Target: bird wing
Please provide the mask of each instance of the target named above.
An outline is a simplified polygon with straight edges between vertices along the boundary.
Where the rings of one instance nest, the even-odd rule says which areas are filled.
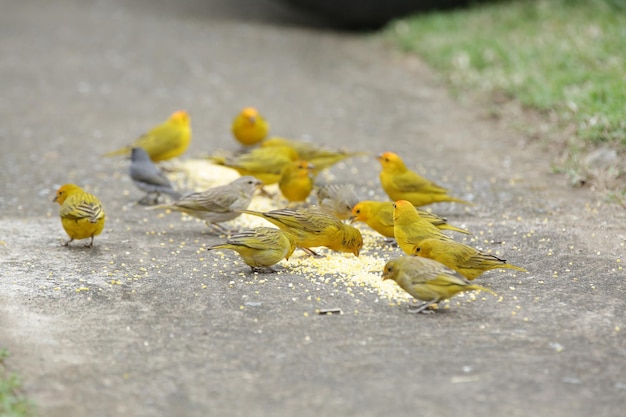
[[[83,219],[89,219],[90,223],[95,223],[104,216],[104,213],[102,207],[98,202],[85,200],[73,202],[70,200],[68,204],[63,204],[60,210],[60,214],[61,218],[78,220]]]
[[[447,190],[411,171],[406,172],[392,177],[394,185],[400,190],[404,192],[417,192],[440,193],[447,193]]]
[[[295,229],[301,229],[307,232],[315,233],[319,233],[323,230],[325,226],[322,220],[326,215],[322,213],[319,217],[314,215],[318,213],[303,212],[291,209],[278,209],[266,213],[266,216],[275,219],[288,227]]]
[[[220,193],[217,187],[201,192],[192,193],[184,196],[174,204],[179,207],[193,210],[197,210],[215,212],[231,212],[231,205],[237,200],[238,196],[236,193]]]
[[[149,149],[149,155],[168,153],[175,145],[171,142],[180,140],[181,134],[181,129],[176,125],[169,123],[165,123],[152,129],[138,138],[136,140],[133,144],[134,147],[141,147],[145,149]]]
[[[427,282],[431,282],[435,285],[466,285],[470,283],[466,278],[454,270],[435,261],[425,258],[414,258],[419,261],[419,266],[407,270],[413,284],[417,284]]]
[[[160,169],[153,165],[143,164],[138,165],[136,164],[131,164],[130,171],[130,175],[133,180],[145,183],[152,185],[167,187],[171,187],[171,183],[167,177]]]
[[[259,233],[254,230],[246,230],[233,235],[228,239],[227,243],[239,246],[245,246],[253,249],[266,250],[275,247],[278,239],[277,235],[273,233]]]

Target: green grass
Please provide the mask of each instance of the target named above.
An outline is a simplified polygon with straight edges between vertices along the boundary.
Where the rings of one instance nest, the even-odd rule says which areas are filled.
[[[567,139],[568,150],[588,151],[599,146],[606,146],[616,149],[622,154],[626,151],[626,0],[518,0],[480,4],[468,9],[419,15],[393,22],[385,31],[385,35],[405,51],[417,53],[445,77],[455,92],[470,91],[508,97],[519,102],[524,107],[555,116],[557,128],[562,132],[573,132]]]
[[[28,417],[35,416],[34,405],[23,396],[20,378],[16,374],[8,372],[5,365],[5,361],[9,357],[9,353],[4,349],[0,349],[0,417]]]

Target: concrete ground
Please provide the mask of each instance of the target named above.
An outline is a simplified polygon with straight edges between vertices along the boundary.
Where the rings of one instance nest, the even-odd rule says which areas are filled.
[[[400,56],[370,36],[334,32],[273,2],[259,0],[103,1],[67,0],[3,1],[0,17],[0,266],[0,345],[13,353],[8,365],[22,375],[27,395],[36,403],[42,416],[409,416],[622,416],[626,407],[626,293],[624,263],[626,212],[604,203],[588,190],[568,188],[563,177],[551,174],[550,157],[542,149],[488,117],[480,106],[462,106],[450,98],[422,62]],[[194,136],[187,160],[220,149],[237,149],[229,133],[230,120],[241,107],[257,105],[272,123],[272,133],[376,153],[391,149],[403,155],[412,168],[449,187],[454,195],[474,201],[475,207],[441,204],[432,208],[475,234],[471,244],[500,254],[530,273],[489,272],[476,281],[497,291],[501,300],[484,294],[456,298],[434,315],[409,315],[406,302],[384,297],[377,284],[385,260],[400,253],[369,234],[362,258],[329,253],[327,268],[307,269],[313,262],[300,253],[284,263],[282,274],[252,276],[233,254],[206,253],[202,248],[222,240],[199,223],[144,210],[133,203],[142,196],[126,177],[127,160],[102,158],[100,154],[125,144],[181,107],[191,112]],[[109,218],[93,249],[60,246],[65,238],[52,197],[56,187],[72,181],[100,196]],[[354,183],[368,198],[383,198],[374,157],[357,157],[333,168],[325,178]],[[318,315],[324,308],[341,308],[342,315]]]

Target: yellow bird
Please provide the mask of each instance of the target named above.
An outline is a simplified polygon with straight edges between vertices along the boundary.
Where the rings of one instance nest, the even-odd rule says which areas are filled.
[[[416,208],[409,202],[405,200],[400,200],[393,203],[394,207],[393,219],[394,223],[394,234],[396,241],[402,250],[408,255],[414,255],[416,246],[422,241],[429,238],[433,238],[441,240],[452,241],[450,237],[441,232],[436,226],[422,218],[418,213]]]
[[[266,185],[278,183],[285,167],[292,162],[300,159],[298,154],[291,147],[273,147],[269,148],[255,148],[245,153],[229,158],[215,156],[208,158],[211,162],[234,169],[242,176],[250,175],[256,177]]]
[[[472,280],[488,270],[497,269],[512,269],[524,272],[529,272],[525,269],[508,263],[506,261],[493,255],[482,252],[465,244],[453,241],[443,241],[436,239],[425,239],[418,243],[415,248],[414,254],[421,257],[433,259],[465,276],[467,279]]]
[[[168,160],[181,155],[187,150],[192,138],[190,122],[190,115],[186,112],[181,110],[173,113],[168,120],[155,127],[140,137],[131,144],[123,148],[104,154],[104,156],[130,155],[132,148],[142,148],[147,152],[153,162]]]
[[[57,191],[53,202],[57,202],[60,206],[60,214],[62,226],[70,238],[63,246],[69,246],[69,243],[76,239],[82,239],[91,238],[90,243],[85,246],[89,247],[93,246],[94,237],[100,234],[104,228],[105,220],[105,214],[102,205],[98,198],[91,194],[86,192],[75,184],[63,184]]]
[[[279,183],[279,188],[283,196],[290,202],[304,202],[310,194],[313,188],[314,182],[312,171],[315,167],[311,164],[305,161],[299,160],[286,165],[282,173]]]
[[[284,259],[288,260],[295,250],[296,246],[293,236],[278,229],[266,227],[260,227],[255,229],[243,231],[232,236],[224,243],[211,246],[207,248],[207,251],[219,249],[227,249],[235,251],[240,255],[246,264],[250,266],[253,272],[259,271],[266,268],[273,272],[271,266]]]
[[[385,152],[377,157],[382,167],[379,178],[383,189],[392,201],[402,200],[406,200],[410,202],[415,206],[421,206],[433,203],[442,202],[455,202],[472,205],[470,202],[449,196],[446,189],[422,177],[415,172],[408,169],[400,157],[396,154],[392,152]]]
[[[415,313],[426,312],[427,308],[443,300],[448,299],[461,292],[477,290],[485,291],[497,296],[492,290],[478,285],[472,284],[461,275],[436,261],[430,259],[411,256],[403,256],[389,260],[384,267],[383,274],[383,280],[392,279],[404,290],[415,298],[425,302],[409,311]]]
[[[385,202],[364,200],[360,202],[353,207],[351,220],[364,222],[370,227],[382,235],[388,238],[394,238],[394,223],[393,218],[394,206],[394,202]],[[421,218],[427,221],[441,230],[449,230],[470,235],[468,231],[448,224],[446,219],[424,210],[416,209]]]
[[[249,210],[243,210],[241,212],[263,218],[272,223],[284,231],[290,233],[294,236],[297,246],[314,256],[319,256],[309,248],[323,246],[335,251],[352,253],[358,257],[363,244],[362,236],[359,230],[316,208],[302,208],[300,209],[279,209],[263,213]]]
[[[262,117],[258,110],[252,107],[245,107],[234,119],[232,125],[232,133],[235,139],[244,146],[252,146],[262,141],[268,134],[270,126],[268,122]]]
[[[315,166],[314,173],[315,177],[320,172],[330,167],[335,164],[348,158],[360,155],[368,154],[364,152],[357,152],[337,151],[323,148],[309,142],[290,139],[279,137],[272,137],[263,141],[260,146],[264,147],[285,146],[293,148],[298,154],[302,160],[306,160]]]

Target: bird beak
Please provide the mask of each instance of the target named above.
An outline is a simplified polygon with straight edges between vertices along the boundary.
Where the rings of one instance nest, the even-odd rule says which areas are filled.
[[[349,220],[349,224],[353,224],[356,219],[356,217],[355,216],[351,216],[350,218],[349,216],[348,222]]]
[[[382,160],[382,154],[380,154],[376,156],[376,158],[378,161]]]
[[[52,201],[53,202],[57,202],[58,200],[58,196],[55,196]]]

